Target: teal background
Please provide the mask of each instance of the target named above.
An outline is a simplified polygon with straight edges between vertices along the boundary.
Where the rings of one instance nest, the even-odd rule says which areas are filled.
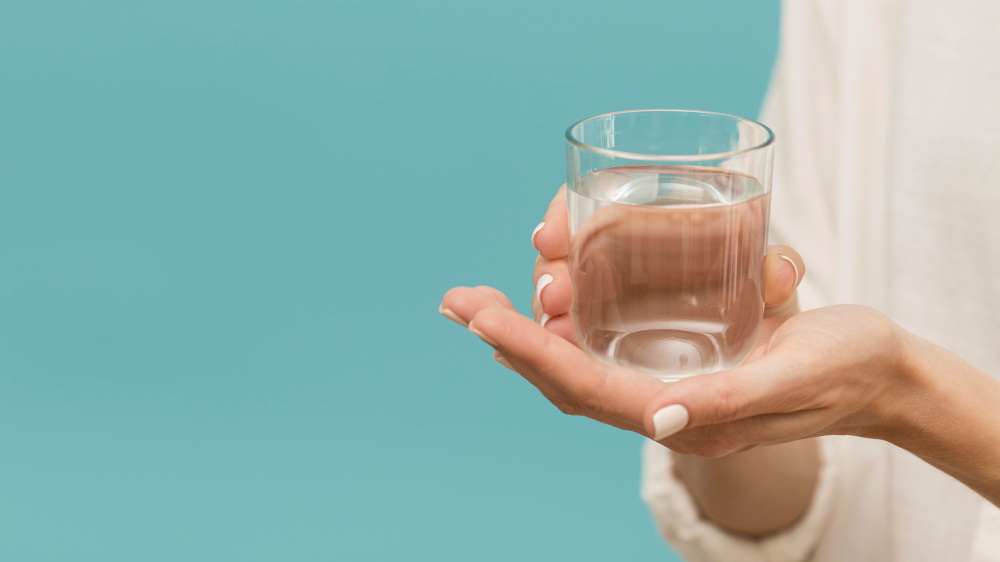
[[[560,414],[524,382],[492,361],[488,347],[436,313],[441,295],[454,284],[493,284],[527,310],[533,257],[529,236],[565,173],[562,131],[572,122],[599,113],[632,108],[683,107],[756,115],[777,45],[778,1],[500,2],[33,2],[5,3],[0,27],[0,560],[672,560],[638,497],[638,437]]]

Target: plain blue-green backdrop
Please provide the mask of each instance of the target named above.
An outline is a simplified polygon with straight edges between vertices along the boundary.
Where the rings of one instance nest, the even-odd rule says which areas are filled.
[[[762,99],[777,46],[778,3],[732,0],[670,1],[353,2],[51,2],[7,2],[0,14],[0,560],[676,560],[658,536],[638,495],[638,437],[560,414],[527,384],[492,361],[489,347],[436,313],[441,295],[454,284],[493,284],[528,309],[533,252],[528,239],[565,172],[562,131],[573,121],[599,113],[634,108],[697,108],[754,116]]]

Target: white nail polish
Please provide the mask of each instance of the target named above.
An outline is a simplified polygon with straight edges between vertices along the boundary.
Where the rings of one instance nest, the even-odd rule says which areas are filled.
[[[550,317],[548,314],[543,314],[539,320],[539,324],[543,327],[545,327],[546,323],[549,321]]]
[[[456,313],[449,309],[443,307],[443,304],[442,307],[439,307],[439,313],[450,320],[464,327],[468,327],[467,323],[459,317]]]
[[[549,284],[555,280],[551,274],[545,274],[538,278],[536,285],[536,296],[540,302],[542,290]]]
[[[535,244],[535,237],[540,230],[545,226],[545,222],[543,220],[542,222],[538,224],[532,233],[531,237],[531,241],[533,248],[534,246],[537,251],[537,247]]]
[[[660,409],[653,415],[654,431],[655,429],[654,440],[658,441],[674,434],[683,429],[687,424],[689,420],[689,413],[683,405],[675,404]]]
[[[795,273],[795,282],[793,283],[793,287],[797,286],[800,279],[799,272],[798,268],[794,261],[790,257],[783,255],[779,254],[778,257],[785,260],[792,266]]]
[[[489,338],[484,334],[470,325],[468,328],[472,333],[481,339],[488,344],[495,347],[499,344]]]

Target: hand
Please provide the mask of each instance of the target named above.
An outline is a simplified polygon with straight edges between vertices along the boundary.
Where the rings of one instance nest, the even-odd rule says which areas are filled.
[[[761,343],[742,366],[724,372],[695,376],[669,385],[640,372],[597,362],[576,346],[517,313],[500,291],[486,287],[452,289],[441,306],[451,310],[474,333],[501,353],[502,358],[566,414],[584,416],[647,436],[678,452],[713,458],[763,445],[780,443],[826,434],[851,434],[885,439],[903,428],[896,425],[917,396],[903,362],[906,333],[873,309],[859,306],[837,306],[764,321]]]
[[[857,306],[828,307],[789,317],[780,315],[795,305],[784,304],[785,310],[775,310],[774,303],[794,303],[793,289],[805,271],[801,261],[791,249],[771,246],[765,266],[767,314],[753,351],[743,365],[727,371],[692,377],[670,385],[638,372],[597,362],[575,345],[569,312],[573,297],[567,267],[566,213],[561,189],[532,240],[541,253],[535,268],[536,291],[532,309],[545,328],[517,314],[507,297],[491,287],[453,288],[444,298],[440,312],[467,328],[497,350],[493,357],[519,373],[565,413],[587,417],[652,438],[677,452],[715,458],[732,452],[828,434],[849,434],[887,440],[920,456],[973,488],[1000,507],[1000,421],[992,414],[1000,400],[1000,383],[947,351],[906,332],[873,309]]]
[[[543,223],[533,234],[533,242],[542,254],[537,261],[534,275],[537,288],[532,306],[535,318],[548,330],[569,341],[575,341],[572,320],[568,313],[572,305],[572,291],[566,259],[567,251],[565,185],[550,204]],[[625,369],[619,369],[619,383],[633,401],[629,412],[622,411],[616,406],[604,412],[583,403],[574,389],[565,387],[566,381],[551,380],[546,366],[497,352],[494,356],[497,360],[521,374],[561,410],[567,413],[588,415],[607,424],[645,434],[640,407],[663,386],[662,382],[643,374]],[[768,313],[773,314],[781,303],[794,304],[793,291],[805,269],[797,253],[787,247],[772,247],[769,252],[765,271],[767,278],[765,299],[768,303]],[[455,288],[446,295],[441,307],[441,313],[464,326],[481,310],[498,307],[516,315],[509,300],[497,290],[489,287]],[[581,352],[574,359],[600,368],[604,367]],[[774,323],[766,323],[758,339],[764,341],[773,329]],[[640,404],[639,415],[635,411],[636,404]]]

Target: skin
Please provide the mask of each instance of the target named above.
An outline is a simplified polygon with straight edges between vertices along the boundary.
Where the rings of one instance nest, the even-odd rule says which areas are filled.
[[[767,316],[750,358],[737,368],[667,384],[631,369],[603,364],[589,357],[576,343],[570,311],[573,297],[567,262],[565,185],[550,205],[534,243],[540,254],[535,266],[534,281],[546,273],[554,278],[532,305],[535,321],[518,314],[503,293],[490,287],[456,287],[442,300],[441,311],[494,347],[497,360],[526,379],[563,413],[586,417],[652,438],[657,434],[652,415],[666,406],[680,404],[690,416],[684,429],[656,441],[675,452],[675,469],[706,518],[736,533],[757,537],[779,531],[795,522],[807,508],[816,484],[819,462],[815,436],[842,434],[885,440],[910,451],[958,479],[1000,507],[1000,418],[994,414],[1000,401],[1000,383],[954,355],[906,331],[873,309],[848,304],[798,313],[793,292],[806,268],[792,248],[771,246],[765,264]],[[537,321],[544,313],[550,317],[543,328]]]

